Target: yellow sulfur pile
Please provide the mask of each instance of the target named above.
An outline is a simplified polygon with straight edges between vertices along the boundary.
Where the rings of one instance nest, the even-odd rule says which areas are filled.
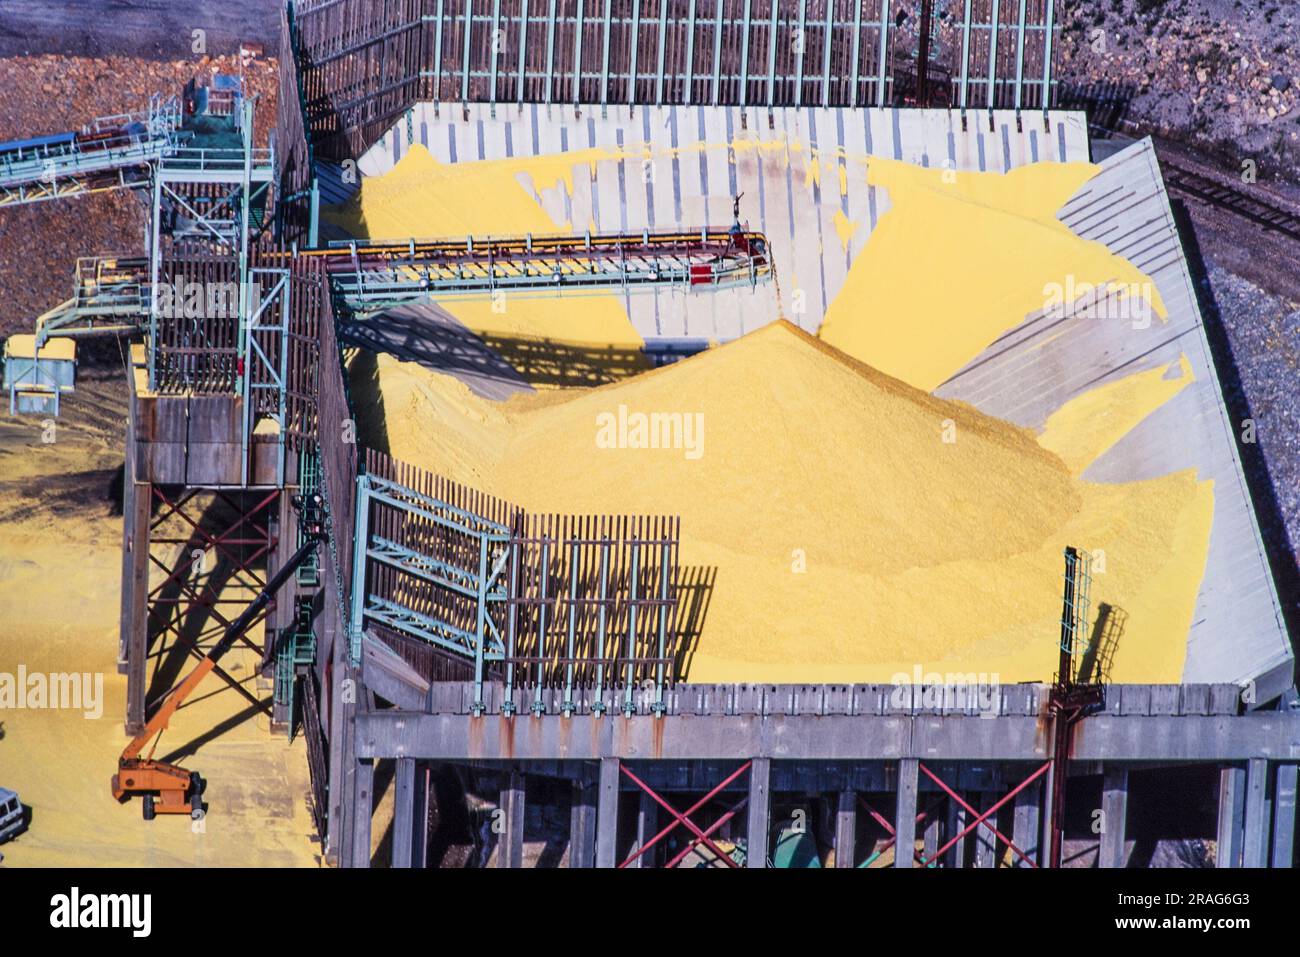
[[[678,364],[599,389],[514,397],[502,404],[478,398],[456,379],[383,356],[354,385],[363,410],[362,437],[400,458],[533,509],[586,513],[680,513],[683,564],[717,570],[689,676],[692,681],[885,682],[915,670],[987,674],[992,681],[1049,680],[1057,662],[1063,548],[1070,544],[1105,554],[1091,597],[1128,615],[1111,674],[1115,681],[1178,682],[1204,564],[1213,509],[1213,486],[1188,472],[1121,486],[1080,481],[1076,472],[1135,423],[1115,420],[1077,447],[1061,446],[1070,464],[1041,446],[1031,433],[908,386],[781,322]],[[1167,396],[1169,384],[1150,377],[1108,406],[1118,409],[1157,390]],[[670,425],[659,448],[646,448],[646,423]]]

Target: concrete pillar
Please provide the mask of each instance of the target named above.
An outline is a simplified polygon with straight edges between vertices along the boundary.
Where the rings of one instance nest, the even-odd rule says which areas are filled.
[[[937,809],[930,813],[924,823],[923,832],[923,855],[929,867],[937,867],[938,863],[935,859],[937,851],[943,841],[944,818]]]
[[[1040,852],[1041,826],[1041,811],[1043,790],[1040,784],[1035,783],[1021,791],[1013,800],[1013,829],[1012,838],[1018,848],[1028,856],[1028,862],[1015,855],[1014,867],[1028,868],[1032,866],[1030,862],[1042,864]]]
[[[523,867],[523,853],[525,818],[525,778],[522,773],[512,771],[500,793],[498,806],[499,828],[497,867],[517,869]]]
[[[371,820],[373,812],[373,794],[374,760],[364,759],[356,762],[354,773],[353,823],[351,829],[350,859],[346,866],[358,868],[370,868],[371,833]]]
[[[1244,837],[1242,866],[1248,868],[1262,868],[1268,865],[1270,818],[1267,799],[1268,761],[1262,758],[1248,760],[1246,776],[1246,788],[1244,800]]]
[[[639,796],[637,819],[636,842],[635,846],[638,851],[658,832],[658,816],[659,806],[652,796],[642,790]],[[652,849],[639,857],[635,863],[636,868],[653,868],[661,844],[657,843]]]
[[[424,855],[427,844],[427,800],[425,787],[427,782],[427,770],[411,758],[396,758],[395,791],[392,850],[392,867],[397,868],[424,867]]]
[[[976,868],[985,869],[992,869],[996,867],[999,847],[1000,842],[988,825],[981,823],[973,832],[975,844],[974,864]],[[1000,795],[986,793],[981,796],[981,800],[975,806],[979,809],[990,806],[1000,799]],[[986,818],[987,823],[996,826],[996,821],[992,818]]]
[[[596,828],[597,817],[595,788],[585,781],[574,781],[572,793],[569,859],[569,868],[593,868],[595,862]]]
[[[1246,773],[1244,769],[1237,767],[1226,767],[1221,770],[1216,855],[1216,866],[1221,868],[1240,867],[1244,840],[1244,816]]]
[[[1102,830],[1100,836],[1098,868],[1125,868],[1127,863],[1126,844],[1126,829],[1128,786],[1128,768],[1107,765],[1104,770],[1102,798]]]
[[[602,758],[600,763],[598,799],[596,854],[596,868],[613,868],[617,866],[618,805],[619,795],[620,761],[616,758]]]
[[[915,758],[904,758],[899,761],[895,823],[895,867],[910,868],[914,866],[914,857],[916,830],[916,820],[918,801],[918,785],[919,763]]]
[[[1273,833],[1271,866],[1275,868],[1291,868],[1294,854],[1294,838],[1296,822],[1298,768],[1297,764],[1279,764],[1276,769],[1273,809]]]
[[[749,796],[747,807],[747,867],[752,868],[767,868],[770,821],[770,758],[754,758],[751,765]]]
[[[857,792],[850,790],[843,790],[838,793],[834,842],[835,850],[835,868],[855,868],[856,862]]]

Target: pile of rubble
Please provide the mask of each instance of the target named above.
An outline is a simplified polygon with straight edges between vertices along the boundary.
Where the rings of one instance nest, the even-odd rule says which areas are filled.
[[[1300,36],[1300,6],[1288,0],[1097,0],[1068,4],[1061,56],[1061,77],[1077,92],[1120,101],[1127,118],[1154,132],[1212,150],[1237,171],[1247,158],[1258,161],[1261,176],[1275,175],[1300,181],[1300,53],[1293,42]]]
[[[180,95],[186,82],[193,77],[206,78],[214,72],[243,74],[247,94],[258,96],[256,130],[260,146],[264,145],[275,120],[278,79],[275,59],[258,58],[241,61],[237,55],[169,61],[155,61],[125,57],[85,58],[54,56],[0,58],[0,141],[78,129],[100,116],[147,109],[151,94]],[[34,318],[70,297],[77,257],[118,253],[142,255],[148,199],[146,191],[119,191],[18,207],[0,207],[0,300],[7,304],[0,318],[0,338],[15,332],[31,332]]]

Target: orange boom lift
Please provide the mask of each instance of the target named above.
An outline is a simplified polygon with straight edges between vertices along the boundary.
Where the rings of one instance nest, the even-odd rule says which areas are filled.
[[[139,734],[130,742],[119,757],[118,772],[112,778],[111,787],[114,798],[123,803],[133,795],[142,795],[144,820],[152,820],[157,813],[172,814],[188,813],[195,819],[203,814],[202,795],[205,783],[198,773],[173,764],[152,759],[158,739],[177,710],[242,634],[250,627],[277,592],[315,550],[325,536],[323,500],[318,494],[304,499],[296,496],[292,504],[297,511],[305,540],[285,565],[275,573],[255,599],[228,628],[196,668],[170,692]],[[154,745],[147,758],[139,756],[152,739]]]

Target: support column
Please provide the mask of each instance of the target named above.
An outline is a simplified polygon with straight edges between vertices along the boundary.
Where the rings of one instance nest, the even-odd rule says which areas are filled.
[[[1244,793],[1246,784],[1244,768],[1226,767],[1221,770],[1216,855],[1216,866],[1222,868],[1241,867],[1241,854],[1244,837]]]
[[[998,848],[998,839],[986,825],[980,824],[973,832],[975,840],[975,867],[982,869],[991,869],[996,868]],[[990,806],[998,800],[1000,795],[984,793],[981,797],[980,803],[976,807],[981,809]],[[990,823],[996,826],[996,820],[986,819]]]
[[[1126,848],[1126,825],[1129,772],[1127,768],[1107,766],[1104,770],[1102,801],[1102,826],[1097,867],[1104,868],[1125,868],[1127,859]]]
[[[857,792],[850,790],[842,790],[838,795],[835,835],[835,868],[854,868],[856,864],[856,856]]]
[[[613,868],[617,866],[618,803],[619,797],[619,780],[620,774],[618,758],[601,758],[598,797],[596,856],[596,868]]]
[[[966,828],[967,820],[967,810],[951,799],[948,806],[947,825],[948,841],[962,832]],[[945,866],[955,869],[961,869],[965,867],[965,851],[966,837],[955,843],[953,847],[947,852],[948,858]]]
[[[412,758],[397,758],[396,765],[392,852],[392,867],[397,868],[424,868],[427,844],[427,789],[428,771]]]
[[[498,812],[500,822],[498,847],[497,867],[517,869],[523,867],[523,851],[525,820],[525,776],[521,773],[512,770],[506,784],[500,792]]]
[[[928,815],[923,827],[923,854],[927,867],[937,867],[938,863],[935,859],[937,850],[943,842],[943,834],[944,818],[936,811]]]
[[[639,795],[637,819],[636,842],[635,849],[639,850],[658,832],[658,814],[659,806],[649,794],[643,791]],[[640,868],[651,868],[655,866],[654,860],[660,845],[656,846],[639,857],[633,866]]]
[[[1274,814],[1271,866],[1275,868],[1291,868],[1293,864],[1296,817],[1298,766],[1294,764],[1278,764],[1276,771],[1273,808]]]
[[[914,865],[914,852],[915,846],[919,764],[916,758],[904,758],[899,761],[898,774],[895,825],[895,867],[910,868]]]
[[[1036,783],[1022,790],[1013,800],[1013,839],[1018,847],[1035,863],[1043,864],[1040,852],[1042,787]],[[1030,868],[1030,863],[1016,856],[1013,867]]]
[[[1244,802],[1244,838],[1242,866],[1248,868],[1262,868],[1268,865],[1269,837],[1269,817],[1267,800],[1268,760],[1263,758],[1248,760],[1246,776],[1246,788]]]
[[[135,449],[128,433],[124,488],[123,532],[123,556],[121,595],[119,672],[127,674],[125,733],[133,735],[143,729],[145,719],[146,673],[148,626],[148,597],[152,485],[134,481],[133,457]]]
[[[597,820],[595,788],[585,781],[575,781],[572,787],[572,794],[569,857],[569,868],[593,868],[595,863],[596,831]]]
[[[373,810],[373,792],[374,760],[364,759],[356,762],[354,777],[354,797],[353,801],[350,858],[346,866],[358,868],[368,868],[370,864],[371,832],[371,821]]]
[[[749,798],[747,808],[747,867],[752,868],[767,868],[770,820],[770,777],[771,763],[769,758],[754,758],[751,764]]]

